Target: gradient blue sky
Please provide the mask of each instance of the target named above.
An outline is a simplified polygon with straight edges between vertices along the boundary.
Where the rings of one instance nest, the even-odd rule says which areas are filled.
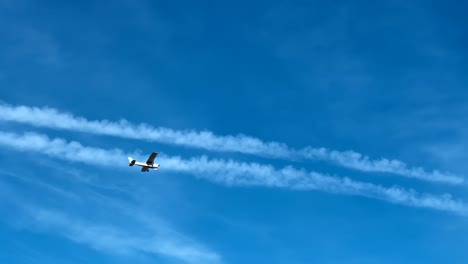
[[[466,150],[468,135],[466,120],[468,96],[468,30],[467,6],[457,1],[274,1],[53,1],[3,0],[0,7],[0,101],[11,106],[50,107],[92,120],[121,120],[180,130],[208,130],[219,135],[245,134],[267,141],[282,142],[293,148],[312,146],[342,151],[353,150],[377,159],[384,157],[403,161],[410,166],[447,171],[464,177],[468,170]],[[134,168],[110,168],[62,160],[32,151],[24,151],[0,145],[0,211],[1,263],[266,263],[360,263],[467,263],[468,218],[454,213],[402,205],[358,196],[257,186],[230,186],[187,174],[164,170],[143,174]],[[153,151],[189,158],[197,155],[265,164],[280,168],[286,165],[390,187],[396,185],[422,193],[437,195],[452,194],[454,200],[467,201],[466,184],[456,186],[404,178],[388,173],[370,173],[344,168],[325,161],[286,160],[197,149],[145,141],[45,128],[12,122],[0,122],[0,131],[18,134],[28,131],[100,148],[146,153]],[[122,163],[125,167],[127,161],[110,158],[109,162]]]

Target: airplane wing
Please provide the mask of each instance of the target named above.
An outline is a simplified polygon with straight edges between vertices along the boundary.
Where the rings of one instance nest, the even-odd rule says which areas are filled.
[[[145,166],[143,166],[141,170],[143,172],[147,172],[149,167]]]
[[[151,165],[154,163],[154,159],[156,158],[158,153],[157,152],[153,152],[150,156],[146,162],[146,164]]]

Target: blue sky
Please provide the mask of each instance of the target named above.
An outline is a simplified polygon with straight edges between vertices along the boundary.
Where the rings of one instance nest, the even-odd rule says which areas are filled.
[[[468,45],[466,6],[455,1],[257,1],[214,2],[210,1],[76,1],[1,1],[0,6],[0,163],[0,235],[2,239],[0,263],[291,263],[466,263],[468,199],[466,188],[468,130],[466,124]],[[127,165],[127,154],[143,159],[152,151],[159,151],[160,171],[143,174]]]

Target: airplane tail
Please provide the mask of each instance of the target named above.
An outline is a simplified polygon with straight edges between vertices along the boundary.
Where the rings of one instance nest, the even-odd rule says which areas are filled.
[[[132,157],[128,157],[129,162],[129,166],[133,166],[135,164],[136,160],[135,161]]]

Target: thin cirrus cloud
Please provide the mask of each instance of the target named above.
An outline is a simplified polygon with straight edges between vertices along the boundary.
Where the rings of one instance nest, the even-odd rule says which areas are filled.
[[[50,233],[101,252],[130,259],[143,255],[163,257],[178,263],[197,264],[222,264],[223,260],[220,254],[192,237],[186,235],[173,228],[171,224],[163,219],[153,210],[144,210],[137,204],[118,199],[95,191],[94,187],[88,188],[84,186],[75,190],[50,185],[43,179],[2,171],[0,176],[0,212],[7,213],[0,222],[9,223],[16,228],[28,230],[37,233]],[[29,186],[33,187],[36,193],[48,198],[38,200],[36,195],[29,195],[25,193]],[[55,203],[50,203],[46,199],[52,199]],[[7,208],[16,208],[11,211]],[[86,204],[85,208],[80,206]]]
[[[28,221],[33,221],[33,225],[45,230],[52,230],[75,242],[88,245],[94,249],[107,252],[118,255],[131,255],[142,253],[160,255],[176,259],[185,263],[196,264],[202,263],[217,264],[222,263],[221,257],[216,253],[201,245],[194,243],[192,239],[188,240],[177,233],[167,229],[163,232],[156,232],[150,228],[144,234],[132,232],[124,228],[108,224],[98,224],[76,218],[55,210],[33,207],[35,208],[27,208],[27,212],[30,217]]]
[[[115,221],[106,221],[102,223],[87,220],[80,216],[74,215],[55,209],[45,208],[30,201],[10,186],[0,183],[2,192],[0,196],[2,198],[0,204],[10,203],[15,205],[16,210],[10,214],[22,214],[16,216],[14,224],[17,228],[32,230],[36,232],[53,232],[71,241],[86,245],[96,250],[119,256],[125,256],[130,257],[141,254],[157,255],[181,261],[182,263],[197,264],[205,263],[212,264],[223,264],[222,258],[219,254],[193,239],[179,233],[159,218],[146,213],[137,212],[128,204],[116,204],[109,200],[105,201],[106,208],[105,212],[112,212],[113,217],[127,219],[131,224],[119,224]],[[86,195],[95,204],[102,203],[101,196]],[[62,198],[69,199],[68,195],[64,196],[61,192]],[[136,225],[139,230],[134,230]]]
[[[451,184],[460,184],[465,180],[460,176],[436,170],[428,171],[420,167],[410,167],[402,161],[384,158],[378,159],[372,159],[365,155],[354,151],[340,151],[323,148],[306,147],[301,149],[293,149],[283,143],[275,142],[265,142],[260,139],[240,134],[220,136],[209,131],[177,130],[161,127],[156,128],[146,124],[133,124],[125,120],[114,122],[106,120],[90,120],[51,108],[45,107],[13,106],[5,104],[0,104],[0,121],[16,122],[41,127],[75,131],[133,139],[144,140],[221,152],[236,152],[270,158],[289,159],[321,160],[331,162],[343,167],[365,172],[388,173],[433,182],[439,182]]]
[[[448,194],[439,195],[425,194],[395,186],[387,188],[380,185],[357,181],[347,178],[342,178],[314,172],[310,172],[288,166],[277,170],[273,166],[256,163],[249,163],[218,159],[209,159],[203,156],[186,159],[171,156],[161,155],[161,163],[165,165],[163,170],[188,174],[217,183],[228,186],[253,186],[279,188],[304,191],[313,190],[337,194],[360,196],[413,207],[426,208],[450,212],[460,215],[467,215],[468,209],[465,203],[455,200]],[[119,149],[105,149],[85,146],[75,141],[69,142],[59,138],[51,139],[43,134],[31,133],[19,134],[0,131],[0,146],[22,151],[33,151],[51,157],[98,166],[114,166],[118,164],[122,169],[126,166],[122,161],[127,159],[125,153]]]

